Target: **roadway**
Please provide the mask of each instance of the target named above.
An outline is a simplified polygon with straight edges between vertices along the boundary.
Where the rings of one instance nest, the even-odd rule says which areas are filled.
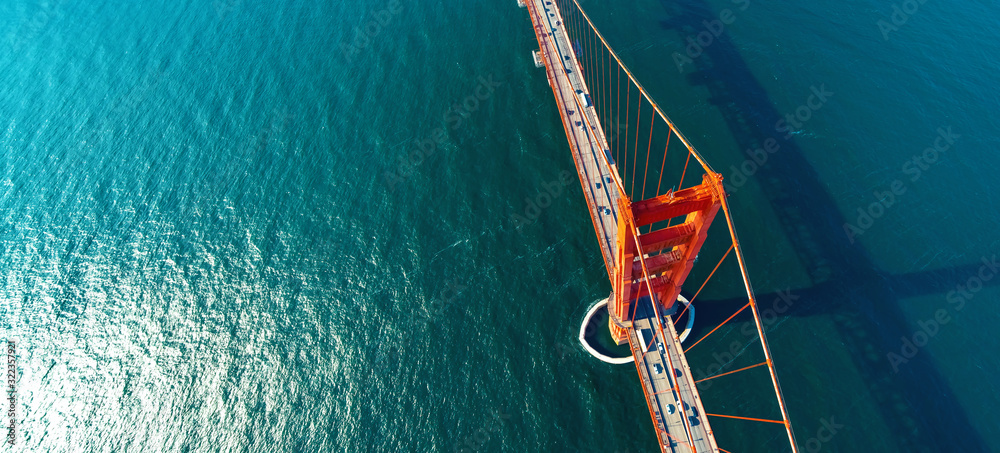
[[[663,451],[690,453],[689,445],[693,444],[697,452],[719,452],[714,438],[680,343],[672,322],[658,323],[648,297],[638,300],[632,328],[628,329],[633,353],[644,389],[648,405],[652,410],[656,428],[666,432]],[[657,333],[662,326],[663,338]],[[691,436],[687,434],[689,428]]]

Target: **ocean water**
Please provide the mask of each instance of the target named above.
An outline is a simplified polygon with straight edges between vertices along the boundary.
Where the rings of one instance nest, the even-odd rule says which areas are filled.
[[[10,1],[0,6],[0,108],[2,124],[0,338],[16,341],[16,441],[9,451],[510,451],[623,452],[656,451],[655,437],[633,367],[603,365],[578,348],[576,336],[586,309],[611,291],[580,188],[561,177],[574,169],[552,94],[529,52],[537,47],[526,11],[509,2],[417,2],[410,0],[268,3],[250,0],[122,2]],[[993,66],[1000,54],[990,2],[852,0],[843,2],[584,0],[582,6],[669,115],[729,182],[744,180],[730,198],[801,451],[997,451],[1000,447],[1000,403],[995,264],[1000,214],[993,194],[999,162]],[[709,412],[757,417],[777,416],[766,373],[753,371],[713,381],[701,390]],[[759,347],[743,333],[750,320],[742,316],[690,352],[693,370],[752,363]],[[781,426],[715,418],[712,423],[721,447],[731,451],[787,451]],[[721,277],[701,295],[694,336],[703,335],[741,305],[738,283]],[[747,149],[773,136],[781,148],[749,172]],[[545,192],[552,202],[535,215],[529,204]],[[799,115],[794,129],[776,126],[787,114]],[[721,254],[725,245],[708,244],[706,255]],[[691,60],[678,68],[675,52]],[[720,34],[712,21],[727,17]]]

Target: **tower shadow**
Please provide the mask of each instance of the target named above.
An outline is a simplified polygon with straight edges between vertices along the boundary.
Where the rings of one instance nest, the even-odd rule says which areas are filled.
[[[711,95],[710,101],[723,116],[729,130],[741,149],[759,149],[769,139],[775,139],[780,146],[753,176],[776,214],[781,227],[810,278],[812,286],[795,292],[803,302],[794,304],[784,316],[830,316],[859,373],[867,384],[885,423],[894,435],[899,451],[988,451],[988,447],[958,402],[946,379],[926,354],[918,354],[896,372],[886,357],[886,352],[899,351],[902,337],[914,334],[901,308],[902,298],[924,294],[943,294],[963,279],[975,274],[981,263],[939,270],[894,276],[879,269],[867,251],[849,239],[842,226],[847,222],[794,139],[776,131],[774,126],[782,117],[728,36],[723,32],[693,60],[694,72],[689,75],[689,83],[706,87]],[[703,1],[683,2],[660,0],[671,16],[661,26],[685,37],[705,29],[704,22],[718,19],[718,13]],[[699,310],[699,325],[715,326],[746,303],[745,299],[706,301],[714,310]],[[771,301],[778,294],[760,294],[758,301]],[[744,320],[752,315],[743,313]]]

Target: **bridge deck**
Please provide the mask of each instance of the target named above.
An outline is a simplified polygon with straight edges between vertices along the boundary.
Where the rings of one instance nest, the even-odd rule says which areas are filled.
[[[611,187],[613,168],[609,166],[610,159],[602,158],[601,154],[609,150],[605,136],[593,107],[585,107],[578,91],[589,97],[589,92],[582,78],[582,71],[570,42],[557,7],[553,4],[549,5],[543,0],[533,0],[533,8],[528,9],[533,13],[545,14],[545,17],[532,17],[532,21],[543,41],[542,57],[546,62],[546,70],[549,81],[556,96],[573,154],[574,161],[583,186],[585,196],[600,244],[602,253],[609,272],[617,266],[615,252],[617,248],[617,209],[618,191]]]
[[[647,403],[654,413],[656,429],[668,432],[663,450],[669,452],[691,452],[685,445],[693,444],[697,452],[719,452],[707,420],[688,365],[673,325],[669,320],[663,323],[663,330],[666,336],[666,344],[660,347],[661,339],[654,334],[660,329],[656,324],[656,318],[648,298],[642,298],[636,310],[633,327],[629,332],[633,355],[636,361],[642,383],[646,391]],[[688,439],[682,417],[687,417],[693,439]],[[670,355],[669,361],[666,354]]]
[[[576,54],[563,25],[563,18],[554,2],[543,0],[527,0],[532,22],[541,41],[541,55],[545,63],[547,77],[555,95],[596,232],[609,275],[617,268],[617,206],[619,193],[612,180],[615,169],[606,139],[593,107],[586,107],[580,94],[589,95]],[[665,342],[662,353],[658,346],[659,340],[653,341],[654,346],[646,352],[639,330],[658,332],[657,321],[648,298],[637,308],[633,326],[629,332],[637,365],[657,431],[668,433],[660,436],[663,452],[690,451],[685,445],[693,444],[697,452],[719,452],[676,333],[671,322],[664,323]],[[693,438],[689,438],[682,417],[688,417]]]

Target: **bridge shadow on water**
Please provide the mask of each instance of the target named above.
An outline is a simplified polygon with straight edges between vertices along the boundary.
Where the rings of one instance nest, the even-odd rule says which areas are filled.
[[[694,72],[689,75],[690,84],[706,86],[711,95],[710,102],[721,112],[730,131],[742,150],[762,148],[765,140],[775,138],[781,147],[753,176],[776,213],[784,231],[814,285],[794,292],[800,298],[783,316],[826,316],[832,319],[851,357],[901,451],[988,451],[989,447],[975,430],[945,378],[927,354],[922,352],[895,371],[887,358],[887,352],[900,352],[902,337],[911,338],[914,332],[900,306],[905,297],[940,293],[944,308],[944,294],[976,273],[982,263],[903,275],[889,275],[878,268],[868,252],[848,238],[843,228],[846,221],[794,139],[775,131],[774,126],[782,117],[725,32],[693,60]],[[660,1],[670,14],[663,27],[682,36],[692,36],[705,29],[704,22],[717,19],[719,13],[703,2]],[[699,305],[714,307],[698,311],[700,331],[692,334],[697,339],[746,303],[745,299],[705,301]],[[763,309],[779,294],[757,294]],[[749,320],[748,311],[735,320]],[[799,393],[786,387],[786,393]],[[806,427],[799,426],[800,436]]]

